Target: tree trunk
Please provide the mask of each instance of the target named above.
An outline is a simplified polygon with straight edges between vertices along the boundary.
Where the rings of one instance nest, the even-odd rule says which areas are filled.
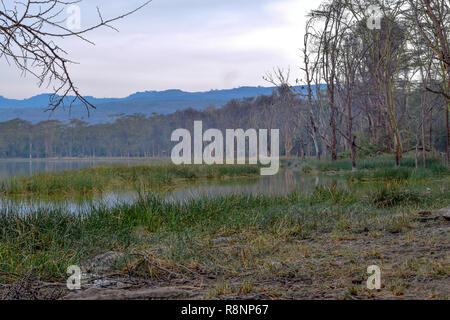
[[[450,137],[449,130],[449,110],[450,106],[449,104],[446,108],[446,148],[447,162],[447,166],[449,166],[450,165],[450,161],[449,144]]]
[[[429,144],[430,144],[429,148],[432,153],[433,150],[433,132],[432,115],[433,109],[431,109],[429,113]]]
[[[318,161],[319,160],[321,159],[321,154],[319,146],[317,139],[317,135],[313,132],[311,135],[314,145],[315,151],[315,155]]]
[[[388,154],[390,154],[392,153],[391,144],[391,134],[389,124],[389,122],[386,117],[384,122],[385,126],[385,132],[386,146],[386,150]]]
[[[422,126],[422,143],[423,151],[422,149],[423,159],[423,167],[426,167],[426,146],[425,127],[425,107],[426,109],[425,96],[423,101],[422,108],[422,114],[421,118]]]
[[[356,162],[356,136],[352,136],[351,151],[351,157],[352,167],[352,171],[357,171]]]
[[[299,144],[300,152],[300,156],[303,161],[305,158],[305,152],[303,144],[303,142],[300,138]]]
[[[336,126],[334,114],[334,103],[333,101],[333,106],[330,105],[330,116],[331,136],[331,144],[330,149],[332,162],[337,160],[337,143],[336,130]]]

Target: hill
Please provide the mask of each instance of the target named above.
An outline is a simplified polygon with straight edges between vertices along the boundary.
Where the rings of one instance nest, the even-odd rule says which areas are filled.
[[[174,112],[191,108],[198,110],[202,110],[211,105],[220,107],[232,99],[240,99],[248,97],[255,97],[261,95],[270,95],[275,88],[273,87],[239,87],[239,88],[223,90],[213,90],[205,92],[187,92],[180,90],[152,91],[138,92],[130,95],[124,98],[104,98],[86,97],[88,101],[95,105],[96,109],[91,111],[89,117],[84,107],[80,105],[75,105],[70,109],[61,108],[53,112],[44,112],[48,106],[50,94],[43,94],[22,100],[8,99],[0,96],[0,120],[5,121],[17,118],[33,122],[34,123],[50,119],[54,120],[67,121],[74,118],[83,120],[92,123],[104,123],[112,121],[116,115],[129,114],[144,114],[148,116],[154,113],[161,114],[169,114]],[[302,90],[301,86],[295,89]],[[71,97],[66,98],[69,101]]]

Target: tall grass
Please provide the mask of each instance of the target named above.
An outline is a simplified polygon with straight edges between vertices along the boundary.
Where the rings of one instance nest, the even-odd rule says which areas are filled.
[[[127,253],[166,246],[169,251],[165,258],[180,262],[196,259],[211,267],[211,255],[218,254],[213,247],[205,254],[207,240],[223,235],[245,235],[248,231],[287,240],[310,237],[321,232],[359,232],[365,228],[380,230],[402,227],[408,220],[397,221],[394,212],[404,213],[420,209],[440,208],[450,204],[450,190],[446,189],[431,193],[409,189],[399,184],[375,192],[319,187],[311,193],[294,193],[284,196],[226,196],[213,199],[206,198],[180,203],[169,203],[151,193],[133,205],[120,205],[115,208],[93,207],[89,213],[68,214],[62,209],[39,210],[32,214],[23,216],[0,212],[0,270],[23,275],[32,268],[46,280],[64,280],[66,267],[73,264],[80,265],[90,257],[111,250]]]
[[[386,184],[374,191],[369,197],[369,201],[376,206],[381,208],[383,207],[387,208],[391,208],[397,206],[407,204],[414,204],[425,203],[428,197],[427,195],[423,195],[416,191],[404,188],[400,188],[398,184]]]
[[[395,168],[395,159],[391,156],[381,156],[379,157],[357,159],[357,169],[361,170],[368,169],[380,169]],[[350,159],[342,159],[335,161],[311,161],[310,165],[312,165],[319,171],[347,171],[352,169]],[[442,173],[448,171],[439,159],[430,158],[427,162],[426,168],[429,169],[434,173]],[[411,157],[405,157],[400,160],[400,168],[416,168],[415,159]],[[423,161],[421,158],[418,163],[423,169]]]
[[[443,167],[420,168],[400,167],[398,168],[384,168],[369,170],[363,170],[347,174],[347,178],[351,180],[356,180],[360,181],[369,180],[420,180],[432,178],[439,178],[449,174],[449,171]]]
[[[400,161],[400,167],[395,167],[395,161],[393,157],[383,156],[381,157],[357,159],[357,172],[347,173],[347,177],[352,180],[409,180],[407,179],[416,180],[448,176],[450,172],[439,159],[428,158],[426,167],[422,167],[422,160],[419,161],[419,167],[416,168],[415,158],[405,157]],[[352,170],[351,161],[347,159],[342,159],[335,161],[320,161],[312,160],[303,164],[302,169],[303,173],[320,172],[347,172]]]
[[[137,186],[141,187],[154,188],[169,186],[173,185],[181,180],[212,179],[221,179],[226,177],[243,176],[254,176],[259,174],[259,169],[257,166],[245,165],[229,165],[221,166],[217,165],[209,166],[205,165],[195,166],[157,165],[121,166],[104,166],[72,171],[67,171],[59,173],[42,173],[28,177],[12,178],[4,182],[0,183],[0,193],[8,195],[44,195],[48,196],[72,194],[87,195],[95,193],[100,193],[108,190],[128,188]]]

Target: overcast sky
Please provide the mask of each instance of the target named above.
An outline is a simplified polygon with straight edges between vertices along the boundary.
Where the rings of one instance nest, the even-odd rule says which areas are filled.
[[[319,4],[318,0],[154,0],[151,4],[136,14],[114,24],[119,29],[120,33],[107,29],[93,32],[88,38],[97,44],[93,46],[75,39],[60,44],[70,53],[70,58],[80,64],[71,66],[71,72],[82,94],[100,97],[123,97],[137,91],[175,89],[190,91],[206,91],[212,89],[222,89],[246,86],[269,85],[261,77],[275,66],[291,67],[292,80],[298,77],[299,53],[303,38],[305,15]],[[0,95],[10,98],[25,98],[39,93],[50,92],[49,88],[36,88],[36,80],[29,75],[23,79],[15,68],[0,60]],[[139,5],[143,1],[129,0],[86,0],[81,3],[82,26],[87,27],[96,21],[96,6],[100,7],[104,17],[111,17]]]

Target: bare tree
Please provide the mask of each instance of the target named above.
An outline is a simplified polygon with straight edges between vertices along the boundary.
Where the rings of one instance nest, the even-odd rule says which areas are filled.
[[[425,43],[434,53],[441,67],[440,72],[442,80],[442,87],[439,89],[434,89],[427,86],[426,89],[431,92],[444,96],[447,100],[447,104],[445,109],[446,123],[446,145],[447,165],[450,164],[450,152],[449,148],[450,140],[449,114],[450,104],[450,41],[449,37],[450,23],[450,4],[448,0],[409,0],[412,10],[412,14],[416,27]]]
[[[352,166],[352,170],[356,172],[356,137],[354,133],[353,123],[354,119],[353,109],[354,97],[354,91],[356,88],[357,74],[363,55],[363,48],[354,36],[354,30],[348,28],[343,43],[339,63],[339,67],[338,88],[343,101],[343,105],[345,106],[345,116],[347,124],[347,129],[345,134],[341,134],[347,142],[348,148],[350,151]]]
[[[329,111],[330,139],[330,146],[331,158],[333,161],[337,160],[337,140],[336,107],[336,84],[338,51],[342,40],[343,21],[345,12],[344,2],[340,0],[334,0],[323,4],[319,10],[312,11],[312,15],[323,22],[323,28],[319,35],[321,44],[319,53],[321,61],[320,67],[321,71],[321,77],[325,82],[327,86],[327,94]]]
[[[321,155],[318,140],[320,135],[316,120],[314,114],[313,110],[314,106],[312,85],[314,80],[314,75],[316,72],[319,64],[318,55],[313,59],[313,54],[310,49],[311,43],[313,25],[313,20],[311,17],[307,22],[305,31],[303,47],[301,51],[303,58],[303,65],[300,69],[304,72],[307,89],[307,103],[308,107],[309,115],[310,134],[314,145],[316,158],[320,161]],[[321,44],[319,41],[319,47]],[[320,86],[320,84],[315,84]],[[320,48],[317,50],[320,51]]]
[[[31,74],[38,79],[39,86],[53,86],[54,93],[51,97],[49,103],[49,110],[54,110],[68,102],[69,106],[78,101],[82,103],[87,109],[94,106],[80,94],[68,70],[68,64],[75,63],[68,58],[68,53],[62,47],[57,44],[58,40],[69,38],[76,38],[92,44],[86,37],[89,32],[102,27],[107,27],[117,31],[111,23],[128,16],[148,5],[151,0],[144,3],[140,6],[119,16],[112,18],[104,19],[98,7],[97,10],[99,22],[94,25],[77,31],[71,30],[65,24],[66,20],[63,16],[68,7],[81,1],[44,0],[40,1],[16,1],[0,0],[0,58],[4,58],[8,64],[13,64],[24,74]],[[74,96],[69,100],[65,99],[71,95]]]
[[[429,91],[443,95],[448,100],[450,100],[450,95],[449,91],[450,87],[450,41],[449,37],[450,23],[450,4],[448,0],[410,0],[413,14],[413,18],[418,31],[428,47],[434,52],[435,56],[442,64],[443,88],[439,91],[427,87]]]
[[[290,69],[284,70],[280,68],[275,68],[271,74],[269,71],[263,79],[278,87],[277,90],[272,95],[274,98],[271,112],[273,112],[272,119],[276,123],[276,127],[281,128],[281,136],[284,143],[285,153],[286,157],[291,157],[291,152],[294,146],[294,139],[301,122],[300,111],[300,102],[297,96],[293,90],[289,82],[290,74]]]

